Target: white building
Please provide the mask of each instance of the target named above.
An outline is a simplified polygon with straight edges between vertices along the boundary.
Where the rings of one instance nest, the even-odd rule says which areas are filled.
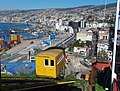
[[[87,48],[85,47],[74,47],[74,52],[76,53],[80,53],[82,57],[83,56],[87,56]]]
[[[68,29],[68,27],[63,25],[61,25],[59,30],[64,31]]]
[[[112,51],[110,51],[108,50],[109,46],[110,45],[98,43],[97,48],[97,52],[104,50],[108,55],[108,60],[111,61],[112,61]]]
[[[94,21],[95,22],[87,23],[86,22],[86,27],[91,28],[97,28],[98,24],[98,23]]]
[[[62,20],[61,19],[55,24],[55,28],[61,31],[65,31],[63,30],[68,29],[68,27],[64,25],[62,25]]]
[[[109,45],[105,44],[98,43],[97,47],[98,49],[97,50],[98,52],[102,50],[106,51],[107,52],[109,47],[107,46]]]
[[[92,30],[88,30],[87,33],[88,31],[86,41],[92,41],[92,37],[93,35]]]
[[[102,28],[103,27],[107,27],[109,25],[106,23],[98,23],[98,26],[96,27]]]
[[[109,38],[109,31],[101,30],[99,32],[99,40],[108,40]]]
[[[76,38],[76,40],[86,41],[87,35],[87,31],[79,31],[81,32],[77,33]]]
[[[80,40],[85,42],[88,41],[92,41],[92,31],[90,30],[88,31],[79,31],[81,32],[77,33],[76,38],[76,40],[79,40],[80,38]]]
[[[59,30],[60,28],[60,27],[59,23],[56,23],[55,26],[55,28]]]
[[[70,33],[74,33],[74,32],[73,28],[69,26],[68,28],[69,32]]]

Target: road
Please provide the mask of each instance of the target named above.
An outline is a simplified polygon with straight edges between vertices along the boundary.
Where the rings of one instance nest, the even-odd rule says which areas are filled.
[[[78,79],[80,79],[80,75],[83,74],[88,74],[89,73],[91,69],[87,67],[82,64],[81,65],[81,61],[84,59],[80,57],[77,57],[73,54],[68,54],[68,58],[67,59],[71,62],[67,62],[66,65],[66,72],[65,70],[66,74],[65,72],[66,76],[70,74],[71,74],[77,78]],[[77,75],[76,76],[76,74],[77,74]],[[78,78],[78,76],[79,76],[79,77]]]

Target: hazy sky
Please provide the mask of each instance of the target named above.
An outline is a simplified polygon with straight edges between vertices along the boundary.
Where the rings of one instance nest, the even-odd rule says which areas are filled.
[[[114,3],[118,1],[116,0],[0,0],[0,10],[5,10],[20,9],[35,9],[50,8],[60,8],[73,7],[87,5],[98,5],[105,4],[105,2],[110,3]]]

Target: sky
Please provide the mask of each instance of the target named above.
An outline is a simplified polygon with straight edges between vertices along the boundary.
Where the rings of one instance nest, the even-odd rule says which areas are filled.
[[[74,7],[86,5],[98,5],[105,4],[105,2],[108,3],[114,3],[118,1],[116,0],[0,0],[0,10],[9,10],[22,9],[20,10],[29,9],[39,9],[54,8],[63,8]]]

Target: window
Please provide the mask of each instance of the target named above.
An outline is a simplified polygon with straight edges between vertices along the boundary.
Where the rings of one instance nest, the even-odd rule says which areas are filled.
[[[62,54],[58,57],[57,62],[58,65],[60,61],[64,58],[64,54]]]
[[[45,66],[48,66],[48,59],[45,59]]]
[[[105,39],[105,36],[103,36],[103,39]]]
[[[31,57],[31,59],[35,59],[35,57]]]
[[[50,60],[50,66],[54,66],[54,60]]]
[[[106,35],[106,39],[107,41],[107,37]]]

